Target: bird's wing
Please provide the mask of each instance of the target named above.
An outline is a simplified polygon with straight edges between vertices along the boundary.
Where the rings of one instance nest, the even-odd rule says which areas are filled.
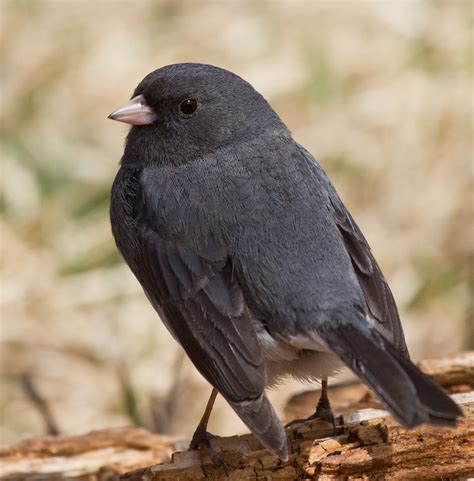
[[[351,216],[345,208],[325,174],[308,153],[307,160],[315,167],[318,180],[328,195],[328,205],[351,259],[353,267],[365,298],[366,307],[363,311],[355,306],[346,312],[342,321],[333,318],[320,323],[317,330],[318,335],[334,353],[338,355],[364,382],[374,390],[384,404],[403,426],[412,427],[428,422],[434,424],[453,426],[462,414],[459,408],[440,387],[409,360],[400,320],[392,294],[371,252],[367,242]],[[367,312],[374,321],[374,326],[366,321]]]
[[[231,405],[236,412],[263,444],[284,459],[288,456],[287,438],[275,412],[265,395],[266,373],[262,350],[257,339],[253,323],[239,286],[233,276],[231,259],[224,248],[209,233],[205,236],[182,243],[165,239],[153,225],[153,220],[159,216],[152,210],[158,208],[156,201],[147,198],[147,191],[143,188],[142,205],[136,207],[136,211],[141,213],[137,219],[141,233],[141,267],[146,270],[139,277],[147,296],[175,338],[182,346],[197,369],[223,396]]]
[[[364,296],[368,312],[376,324],[376,328],[389,338],[398,349],[408,355],[402,327],[397,308],[391,291],[371,251],[369,244],[354,220],[342,202],[333,186],[324,172],[309,153],[303,149],[306,158],[312,169],[317,169],[317,174],[328,194],[329,200],[329,206],[342,237],[345,246],[351,258],[353,267]]]
[[[149,267],[149,273],[145,288],[147,295],[154,306],[158,305],[165,322],[174,336],[181,344],[197,368],[210,383],[229,400],[236,401],[256,398],[262,393],[266,381],[262,354],[248,310],[245,305],[241,291],[232,277],[231,260],[209,261],[197,250],[182,249],[161,238],[159,234],[149,229],[143,247],[145,264]]]

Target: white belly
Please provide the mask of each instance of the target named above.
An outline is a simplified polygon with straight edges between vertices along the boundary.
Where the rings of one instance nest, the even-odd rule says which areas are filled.
[[[265,355],[267,374],[267,386],[272,387],[286,377],[293,377],[300,380],[316,381],[335,374],[342,369],[344,365],[338,356],[329,351],[319,340],[303,337],[299,337],[291,339],[287,342],[277,341],[265,330],[258,330],[257,335]]]

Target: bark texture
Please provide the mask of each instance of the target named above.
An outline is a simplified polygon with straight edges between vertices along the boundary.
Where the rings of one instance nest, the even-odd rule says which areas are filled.
[[[266,480],[400,480],[468,479],[474,475],[474,352],[424,361],[419,366],[450,389],[456,401],[466,413],[454,430],[425,426],[412,430],[406,430],[397,425],[385,411],[373,407],[377,405],[362,385],[352,385],[335,388],[336,397],[349,397],[352,403],[339,412],[337,433],[326,423],[317,420],[287,430],[294,451],[287,463],[282,463],[265,449],[250,435],[214,439],[211,444],[227,464],[228,472],[212,464],[205,451],[186,451],[188,442],[181,439],[152,434],[140,428],[122,428],[97,431],[81,436],[49,436],[33,438],[0,449],[0,479],[7,481],[56,481],[60,480],[89,481],[138,481],[251,480],[255,481]],[[311,406],[296,402],[297,411]],[[301,400],[297,395],[290,401],[289,413],[295,398]]]
[[[333,436],[331,427],[320,421],[311,422],[288,432],[294,452],[287,463],[282,463],[274,456],[262,448],[251,435],[218,439],[213,442],[214,449],[221,455],[228,467],[228,477],[223,469],[213,465],[204,453],[197,451],[186,451],[174,454],[170,463],[140,469],[122,477],[128,481],[142,481],[247,480],[257,481],[270,480],[318,480],[322,481],[357,480],[391,480],[395,481],[451,479],[465,479],[474,475],[474,393],[455,395],[457,401],[463,405],[465,416],[456,429],[445,429],[428,426],[412,430],[403,429],[382,411],[366,409],[342,416],[338,434]]]

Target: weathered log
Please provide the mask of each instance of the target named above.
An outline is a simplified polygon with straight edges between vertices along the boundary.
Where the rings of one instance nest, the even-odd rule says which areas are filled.
[[[474,475],[474,392],[453,396],[463,407],[465,416],[455,429],[438,428],[427,426],[412,430],[403,429],[383,411],[368,409],[342,416],[341,425],[336,436],[331,436],[333,428],[319,420],[288,431],[289,437],[294,451],[287,463],[283,463],[265,449],[250,435],[212,440],[213,447],[221,456],[228,467],[228,478],[222,468],[213,465],[207,455],[199,451],[186,451],[173,454],[171,463],[140,469],[122,476],[123,481],[153,481],[236,480],[249,481],[272,480],[305,480],[336,481],[344,479],[357,480],[381,479],[397,481],[465,478]]]
[[[448,388],[455,385],[469,385],[474,388],[474,351],[468,351],[466,352],[426,359],[418,362],[417,364],[420,369],[433,378],[442,386]]]
[[[384,411],[367,409],[341,415],[336,435],[332,435],[332,427],[321,421],[313,421],[288,431],[294,454],[284,464],[262,447],[252,435],[213,439],[212,444],[228,466],[229,477],[221,467],[214,466],[204,451],[179,451],[169,457],[172,451],[180,447],[185,449],[185,444],[169,437],[153,435],[139,428],[127,428],[98,431],[83,436],[31,438],[12,447],[0,449],[1,479],[7,481],[54,481],[58,480],[91,481],[136,481],[253,480],[309,480],[316,479],[324,481],[345,479],[356,480],[378,479],[395,480],[463,479],[474,475],[474,392],[453,395],[465,412],[465,416],[454,430],[426,426],[412,430],[401,429]]]
[[[137,481],[252,480],[360,480],[374,479],[397,480],[464,479],[474,476],[474,391],[465,392],[473,383],[474,353],[465,353],[451,358],[425,361],[419,365],[455,393],[452,397],[461,405],[465,415],[454,429],[425,426],[412,430],[406,430],[397,425],[385,411],[372,408],[362,410],[362,406],[377,406],[376,402],[360,384],[335,388],[335,405],[340,404],[337,432],[334,436],[332,427],[318,420],[287,430],[294,451],[288,462],[284,463],[264,449],[252,435],[213,439],[212,446],[222,457],[228,468],[228,478],[222,468],[214,466],[204,451],[185,451],[189,442],[167,436],[155,435],[138,428],[122,428],[97,431],[81,436],[52,436],[32,438],[9,447],[0,448],[0,476],[3,481],[116,481],[120,480]],[[343,405],[346,399],[351,399],[351,405]]]
[[[112,481],[119,478],[120,474],[141,467],[163,462],[169,460],[172,452],[188,445],[172,437],[152,434],[141,428],[127,427],[96,431],[80,436],[52,436],[34,437],[9,447],[0,448],[0,479],[11,481],[57,481],[61,480],[88,481]]]

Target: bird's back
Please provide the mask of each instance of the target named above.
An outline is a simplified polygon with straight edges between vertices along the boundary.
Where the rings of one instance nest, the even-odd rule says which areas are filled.
[[[406,351],[403,333],[393,298],[367,243],[317,162],[287,135],[270,135],[239,145],[239,149],[227,149],[179,166],[155,166],[141,169],[138,173],[127,167],[117,176],[111,208],[113,225],[118,229],[125,224],[127,239],[122,239],[122,250],[133,270],[133,235],[128,225],[142,222],[132,213],[154,212],[146,219],[162,236],[179,245],[190,243],[208,245],[211,238],[216,249],[221,248],[230,254],[234,270],[248,303],[256,318],[263,319],[280,334],[294,335],[304,329],[317,328],[318,320],[325,322],[328,318],[339,318],[342,322],[345,313],[356,308],[365,311],[376,327],[402,350]],[[135,205],[145,197],[155,199],[153,209]]]

